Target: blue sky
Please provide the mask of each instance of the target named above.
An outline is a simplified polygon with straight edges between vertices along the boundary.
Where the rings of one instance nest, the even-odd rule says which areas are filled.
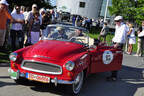
[[[51,3],[54,7],[56,4],[56,0],[50,0]]]

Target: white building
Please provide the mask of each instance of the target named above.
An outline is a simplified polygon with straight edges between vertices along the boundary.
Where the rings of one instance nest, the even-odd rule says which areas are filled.
[[[92,18],[97,19],[100,13],[100,11],[102,3],[103,0],[57,0],[57,5],[56,3],[57,7],[58,12],[59,11],[61,10],[66,12],[70,12],[71,14],[75,14],[83,16],[90,18]]]

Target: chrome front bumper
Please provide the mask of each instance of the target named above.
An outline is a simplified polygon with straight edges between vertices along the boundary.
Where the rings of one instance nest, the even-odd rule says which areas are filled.
[[[68,81],[62,80],[58,80],[56,76],[54,79],[51,79],[51,83],[52,83],[56,84],[54,85],[57,86],[57,84],[72,84],[76,82],[74,81]]]
[[[24,77],[25,78],[26,77],[24,73],[20,73],[19,69],[17,72],[13,71],[10,67],[8,70],[8,72],[10,76],[10,78],[16,80],[20,78],[18,77]],[[58,80],[56,76],[55,78],[50,80],[50,83],[54,83],[56,87],[57,85],[58,84],[71,84],[75,83],[75,80],[71,81],[62,80]]]

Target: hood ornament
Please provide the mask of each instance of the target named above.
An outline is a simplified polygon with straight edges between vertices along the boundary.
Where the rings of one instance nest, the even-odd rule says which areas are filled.
[[[34,55],[34,58],[45,58],[50,59],[50,57],[43,56],[39,55]]]

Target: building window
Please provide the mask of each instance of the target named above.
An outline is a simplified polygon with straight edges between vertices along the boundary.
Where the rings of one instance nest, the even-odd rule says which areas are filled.
[[[84,8],[85,8],[85,4],[87,3],[83,2],[80,2],[79,5],[79,7]]]

